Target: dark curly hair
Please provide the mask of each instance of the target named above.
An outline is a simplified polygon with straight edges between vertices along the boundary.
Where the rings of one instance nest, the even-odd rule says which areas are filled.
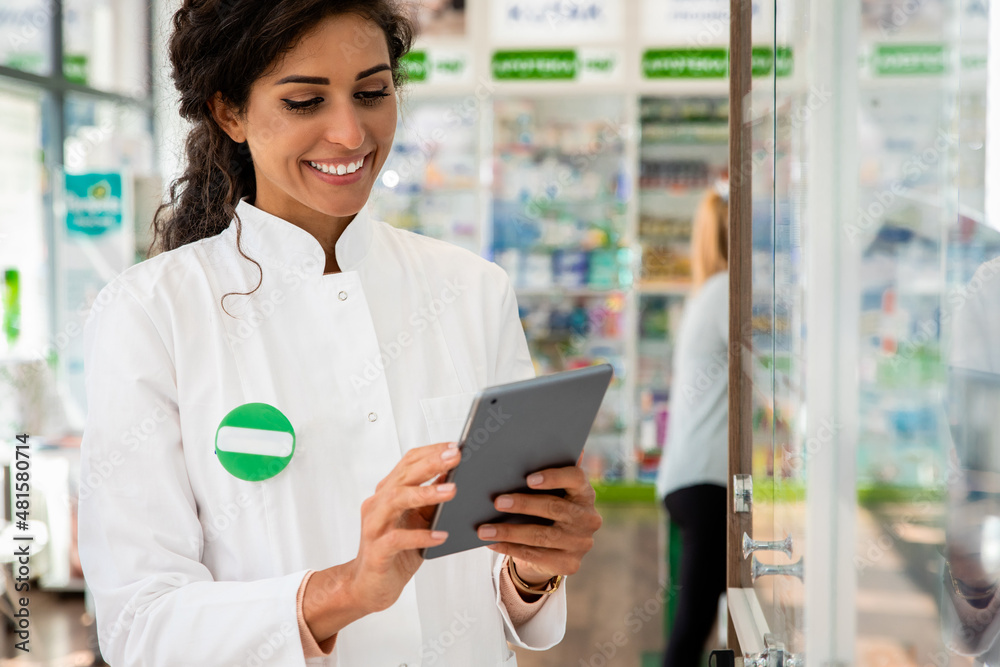
[[[256,184],[248,143],[236,143],[215,123],[207,103],[217,91],[237,113],[245,114],[253,82],[261,77],[310,30],[327,16],[354,13],[374,22],[384,33],[388,47],[393,82],[399,88],[406,78],[400,59],[411,49],[415,27],[409,13],[394,0],[185,0],[172,19],[173,32],[168,45],[173,81],[180,94],[180,115],[194,124],[185,141],[186,165],[184,173],[170,184],[167,202],[158,207],[153,220],[153,239],[148,253],[167,251],[223,232],[235,215],[235,208],[242,197],[254,197]],[[239,249],[241,226],[237,216],[237,245]]]

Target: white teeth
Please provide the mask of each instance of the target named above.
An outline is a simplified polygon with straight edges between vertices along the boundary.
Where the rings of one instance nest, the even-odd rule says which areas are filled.
[[[308,163],[313,167],[327,174],[344,175],[344,174],[353,173],[362,168],[365,159],[363,158],[354,163],[350,163],[346,165],[342,164],[336,166],[323,164],[310,161]]]

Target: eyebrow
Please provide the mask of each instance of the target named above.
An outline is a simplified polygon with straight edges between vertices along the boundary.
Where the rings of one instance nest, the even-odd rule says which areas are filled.
[[[330,82],[328,78],[322,77],[316,77],[300,75],[289,75],[276,82],[275,85],[279,85],[289,83],[301,83],[308,84],[329,85]]]
[[[319,85],[330,85],[330,80],[325,77],[319,77],[299,75],[289,75],[276,82],[275,85],[280,85],[290,83],[297,83]],[[355,80],[359,81],[367,77],[379,72],[392,69],[388,64],[383,63],[362,71],[358,73]]]
[[[390,70],[389,64],[383,63],[362,71],[358,73],[355,80],[358,81],[381,71]]]

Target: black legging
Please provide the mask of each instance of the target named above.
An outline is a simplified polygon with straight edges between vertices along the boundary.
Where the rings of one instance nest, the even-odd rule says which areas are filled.
[[[664,497],[664,503],[672,521],[678,523],[682,537],[682,557],[678,582],[671,582],[670,590],[675,591],[679,582],[679,593],[676,617],[664,656],[663,667],[699,667],[703,650],[716,617],[719,597],[726,589],[727,487],[711,484],[703,484],[680,489]]]

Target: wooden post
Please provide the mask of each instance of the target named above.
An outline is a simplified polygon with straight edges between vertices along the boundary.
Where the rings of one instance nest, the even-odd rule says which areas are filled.
[[[751,585],[749,562],[742,557],[741,541],[744,531],[752,535],[752,513],[734,513],[733,500],[733,476],[752,472],[752,376],[743,370],[751,365],[752,253],[752,131],[748,115],[751,86],[751,0],[731,0],[730,25],[730,96],[729,135],[730,147],[729,170],[730,174],[729,271],[730,300],[729,309],[729,387],[728,394],[729,416],[728,436],[729,444],[727,571],[727,588],[741,588]],[[740,646],[730,616],[728,632],[728,645],[740,655]]]

